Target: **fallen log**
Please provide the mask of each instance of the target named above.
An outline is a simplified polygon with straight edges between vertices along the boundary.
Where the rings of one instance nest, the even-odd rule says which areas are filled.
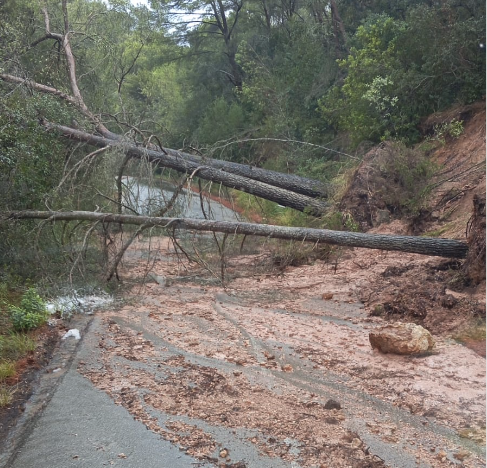
[[[169,148],[163,148],[159,151],[155,151],[162,158],[166,155],[182,158],[200,165],[207,166],[247,178],[255,180],[314,198],[328,198],[329,186],[319,181],[291,174],[286,174],[274,171],[263,169],[248,165],[196,156]],[[35,91],[55,96],[76,107],[95,124],[97,131],[106,138],[120,142],[124,141],[122,135],[111,132],[100,121],[86,106],[80,94],[76,97],[55,88],[41,84],[31,80],[0,72],[0,80],[10,83],[27,86]],[[68,127],[53,124],[48,124],[52,128],[58,128],[64,135],[70,137],[66,134]],[[76,80],[72,78],[72,85],[78,90]]]
[[[237,175],[262,182],[294,192],[314,198],[327,198],[329,193],[329,188],[325,183],[293,174],[287,174],[248,165],[227,161],[214,159],[203,156],[202,157],[167,148],[163,148],[165,152],[170,155],[190,160],[201,165],[205,165]]]
[[[126,154],[136,158],[148,160],[169,168],[196,176],[202,179],[208,180],[257,196],[306,213],[315,216],[322,216],[329,206],[325,201],[317,199],[275,186],[227,172],[184,158],[177,151],[171,154],[136,146],[123,141],[111,139],[90,134],[73,128],[45,122],[43,124],[49,129],[61,132],[65,137],[97,147],[117,147]]]
[[[220,232],[220,233],[250,235],[307,242],[328,244],[384,250],[397,251],[452,258],[465,258],[468,251],[468,245],[457,240],[425,237],[381,235],[296,227],[286,227],[273,225],[180,218],[153,217],[79,211],[62,212],[46,211],[17,211],[0,213],[0,220],[29,219],[42,219],[52,221],[86,221],[108,223],[122,223],[150,227],[157,227],[186,230]]]

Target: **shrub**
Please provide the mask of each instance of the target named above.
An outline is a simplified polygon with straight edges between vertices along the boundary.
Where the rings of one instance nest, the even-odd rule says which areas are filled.
[[[26,331],[34,329],[42,325],[46,322],[49,315],[45,303],[34,288],[30,288],[24,294],[20,303],[20,307],[12,305],[9,306],[9,312],[14,330],[19,331]]]
[[[445,144],[445,137],[449,136],[454,139],[458,138],[463,134],[464,130],[463,120],[452,119],[451,121],[440,124],[434,126],[434,135],[431,139],[437,140],[444,144]]]

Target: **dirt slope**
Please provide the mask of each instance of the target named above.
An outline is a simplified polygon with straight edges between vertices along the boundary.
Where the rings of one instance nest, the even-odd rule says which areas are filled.
[[[398,207],[387,205],[392,200],[396,200],[407,190],[394,180],[388,179],[381,169],[386,158],[394,157],[398,150],[391,143],[384,143],[370,151],[356,171],[341,207],[350,211],[365,230],[376,233],[409,234],[458,239],[471,242],[471,254],[466,262],[446,261],[442,259],[415,259],[404,265],[391,263],[385,270],[370,274],[368,284],[364,286],[360,296],[370,313],[392,320],[407,320],[422,324],[434,333],[461,338],[485,357],[485,258],[485,171],[486,141],[485,124],[486,118],[485,103],[478,103],[431,116],[423,123],[423,132],[433,134],[436,129],[456,119],[463,121],[464,131],[457,139],[445,134],[441,143],[434,139],[429,158],[436,167],[436,175],[429,183],[430,190],[418,214],[405,217]],[[473,218],[474,200],[477,204],[477,215]]]

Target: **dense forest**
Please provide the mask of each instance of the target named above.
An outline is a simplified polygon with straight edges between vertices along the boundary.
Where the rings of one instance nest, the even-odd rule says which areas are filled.
[[[111,195],[114,176],[126,162],[123,149],[102,146],[97,151],[75,139],[59,137],[59,126],[109,138],[124,136],[125,144],[158,149],[176,148],[191,154],[264,168],[331,183],[359,160],[372,145],[385,140],[395,140],[408,147],[419,141],[421,119],[457,104],[467,104],[485,97],[485,2],[477,0],[396,0],[233,0],[151,1],[149,6],[123,0],[95,1],[6,0],[0,4],[0,164],[1,210],[77,210],[119,212],[116,197]],[[27,275],[41,268],[51,249],[61,249],[60,263],[71,260],[71,273],[79,267],[72,250],[75,243],[84,245],[91,228],[76,230],[76,224],[45,228],[43,237],[29,222],[1,226],[0,264]],[[36,251],[20,247],[37,240]]]

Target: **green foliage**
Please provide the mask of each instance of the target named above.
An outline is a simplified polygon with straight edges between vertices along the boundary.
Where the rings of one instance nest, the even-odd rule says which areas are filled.
[[[206,145],[226,140],[241,133],[245,127],[245,116],[242,107],[237,103],[229,103],[222,97],[215,100],[208,108],[203,118],[200,123],[196,136],[198,141]]]
[[[485,89],[485,57],[478,45],[484,36],[485,6],[473,0],[467,8],[457,8],[453,2],[448,1],[441,4],[419,5],[408,9],[404,19],[393,18],[386,13],[378,15],[373,14],[358,28],[352,40],[349,55],[338,63],[346,74],[342,86],[337,85],[320,100],[320,107],[325,120],[338,128],[350,132],[354,144],[367,140],[378,141],[392,137],[397,137],[408,142],[416,141],[419,135],[416,128],[420,118],[449,106],[458,101],[468,103],[481,98]],[[475,11],[477,16],[470,16]]]
[[[9,309],[10,318],[15,331],[26,331],[34,329],[46,323],[49,315],[45,303],[34,288],[29,288],[24,294],[21,300],[20,306],[10,305],[8,309]]]
[[[327,229],[340,231],[359,232],[359,224],[353,220],[353,216],[349,213],[345,213],[338,211],[334,211],[326,214],[322,219],[322,228]]]
[[[454,139],[458,138],[463,134],[464,130],[463,121],[455,119],[450,120],[452,121],[440,124],[434,125],[434,135],[429,139],[440,141],[443,145],[447,141],[444,139],[448,136]]]

